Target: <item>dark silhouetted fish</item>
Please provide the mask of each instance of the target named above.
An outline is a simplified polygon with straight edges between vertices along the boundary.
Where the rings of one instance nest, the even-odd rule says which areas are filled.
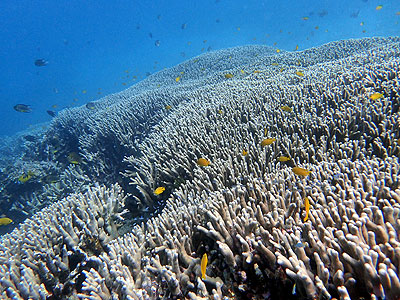
[[[155,46],[159,47],[160,45],[160,40],[156,40],[155,42]]]
[[[21,112],[28,113],[32,111],[32,110],[29,105],[22,104],[18,104],[13,107],[15,111]]]
[[[36,67],[37,65],[37,67],[46,66],[48,63],[49,62],[43,59],[36,59],[34,63]]]

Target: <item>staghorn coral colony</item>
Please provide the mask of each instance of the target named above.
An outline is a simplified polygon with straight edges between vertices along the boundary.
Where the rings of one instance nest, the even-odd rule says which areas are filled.
[[[91,109],[84,107],[66,110],[56,117],[40,143],[42,151],[35,161],[51,161],[52,149],[57,143],[61,153],[78,152],[83,163],[67,167],[66,185],[70,191],[76,183],[92,185],[85,193],[77,192],[40,210],[11,233],[2,236],[0,244],[0,293],[4,299],[354,299],[400,299],[400,163],[400,38],[370,38],[335,42],[300,52],[280,52],[261,46],[240,47],[208,53],[156,74],[119,94],[109,96],[93,103]],[[208,260],[204,275],[201,261],[205,253]],[[54,168],[62,169],[62,162],[55,160]]]

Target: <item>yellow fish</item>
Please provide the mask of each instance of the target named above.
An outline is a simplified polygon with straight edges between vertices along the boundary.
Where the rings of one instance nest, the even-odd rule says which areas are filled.
[[[208,258],[206,253],[204,253],[201,260],[201,275],[202,279],[205,279],[206,273],[206,269],[208,261]]]
[[[257,70],[255,70],[254,73],[261,73],[261,71]]]
[[[305,207],[306,215],[304,219],[304,221],[305,223],[308,219],[309,215],[310,205],[308,197],[305,197],[304,202]]]
[[[286,105],[282,106],[281,105],[281,109],[286,112],[291,112],[292,110],[292,108]]]
[[[18,181],[22,183],[24,183],[31,179],[34,174],[34,173],[30,171],[29,170],[27,174],[23,173],[20,177],[19,175]]]
[[[80,155],[75,152],[70,152],[72,153],[69,153],[67,157],[68,161],[72,164],[75,164],[76,165],[81,163],[82,161],[81,157],[80,156]]]
[[[292,169],[293,173],[299,176],[302,176],[305,177],[309,175],[312,172],[308,170],[303,168],[297,167],[293,167]]]
[[[175,81],[178,82],[180,81],[181,77],[179,76],[175,78]]]
[[[282,51],[279,49],[277,49],[276,52],[279,53]]]
[[[267,138],[269,139],[265,139],[261,142],[261,146],[263,147],[267,145],[270,145],[276,141],[276,138]]]
[[[10,218],[5,217],[1,217],[3,218],[0,218],[0,225],[7,225],[13,222]]]
[[[301,19],[306,20],[310,19],[308,18],[310,17],[304,17]]]
[[[274,66],[278,66],[278,63],[273,63],[270,65]]]
[[[224,75],[225,77],[225,78],[229,79],[233,77],[233,74],[228,73]]]
[[[300,46],[296,45],[295,50],[296,51],[300,48],[298,47]]]
[[[382,98],[383,98],[383,94],[376,92],[377,93],[373,93],[372,96],[371,94],[369,98],[372,100],[376,100]]]
[[[383,7],[383,5],[378,5],[377,7],[376,5],[376,10],[381,10]]]
[[[173,107],[170,105],[165,105],[165,109],[168,110],[169,110]]]
[[[244,149],[243,148],[242,153],[243,156],[247,156],[248,154],[248,152]]]
[[[244,70],[240,70],[241,73],[244,74],[245,74],[245,71]]]
[[[217,114],[222,114],[224,112],[221,110],[216,111],[219,113]]]
[[[205,167],[203,166],[208,166],[210,165],[210,161],[204,158],[200,158],[197,160],[197,164],[200,166]]]
[[[82,93],[85,94],[87,93],[87,90],[82,90]]]
[[[291,158],[286,156],[281,156],[277,159],[281,162],[285,162],[291,160]]]
[[[162,194],[165,190],[165,187],[158,187],[154,190],[153,194],[154,192],[154,195],[158,195]]]
[[[397,10],[396,15],[400,15],[400,11],[398,11]]]
[[[303,77],[304,75],[304,73],[300,71],[296,71],[296,73],[295,74],[300,77]]]

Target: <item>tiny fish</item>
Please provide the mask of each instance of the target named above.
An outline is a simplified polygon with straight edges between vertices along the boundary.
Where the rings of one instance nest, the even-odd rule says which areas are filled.
[[[248,150],[247,152],[244,148],[242,151],[242,155],[245,156],[249,155],[248,154]]]
[[[224,75],[225,77],[225,78],[229,79],[233,77],[233,74],[228,73]]]
[[[34,63],[34,65],[38,67],[45,66],[48,64],[48,61],[47,61],[43,59],[36,59]]]
[[[18,104],[13,107],[17,112],[21,112],[28,113],[32,111],[32,108],[31,110],[30,105],[20,104]]]
[[[298,47],[300,46],[296,45],[295,50],[296,51],[300,48]]]
[[[210,165],[210,161],[204,158],[199,158],[197,161],[197,163],[198,165],[203,167],[208,166]]]
[[[305,177],[309,175],[312,172],[308,170],[300,167],[293,167],[292,169],[293,173],[299,176],[302,176]]]
[[[1,217],[3,218],[0,218],[0,225],[7,225],[13,222],[10,218],[5,217]]]
[[[277,49],[276,52],[279,53],[282,51],[279,49]]]
[[[360,22],[360,26],[363,26],[364,24],[364,22]]]
[[[286,105],[282,106],[281,105],[281,109],[286,112],[291,112],[292,110],[292,108]]]
[[[304,17],[301,19],[305,20],[309,20],[309,17]]]
[[[155,46],[158,47],[160,46],[160,40],[156,40],[155,42]]]
[[[18,181],[22,183],[24,183],[31,179],[32,177],[33,175],[34,177],[34,173],[30,171],[29,170],[27,174],[25,173],[24,173],[20,176],[18,177]]]
[[[281,162],[286,162],[290,160],[292,158],[285,156],[281,156],[277,159]]]
[[[383,7],[383,5],[378,5],[377,7],[376,5],[376,10],[381,10]]]
[[[185,23],[181,25],[181,29],[183,30],[186,29],[187,25],[186,23]]]
[[[269,139],[265,139],[261,142],[261,146],[263,147],[267,145],[270,145],[276,141],[276,138],[267,138]]]
[[[179,76],[175,78],[175,81],[178,82],[181,80],[181,77]]]
[[[244,74],[245,74],[245,71],[244,70],[240,70],[241,73]]]
[[[75,152],[70,152],[72,153],[69,153],[67,157],[68,161],[72,164],[75,164],[76,165],[81,163],[82,159],[81,159],[80,155]]]
[[[217,112],[219,113],[217,114],[223,114],[223,112],[220,108]]]
[[[154,195],[158,195],[162,194],[165,190],[165,187],[158,187],[154,190],[153,194],[154,192]]]
[[[255,74],[260,73],[262,72],[258,70],[256,70],[252,73],[257,73]]]
[[[303,77],[304,75],[304,73],[300,71],[296,71],[296,73],[295,74],[300,77]]]
[[[87,109],[94,110],[95,108],[95,104],[92,102],[88,102],[85,106]]]
[[[165,109],[168,110],[169,110],[173,107],[170,105],[165,105]]]
[[[372,100],[376,100],[382,98],[383,98],[383,94],[376,92],[372,94],[372,96],[371,94],[369,98]]]
[[[82,90],[82,93],[85,94],[87,93],[87,90]]]
[[[296,283],[294,283],[292,291],[292,295],[295,295],[296,293]]]
[[[273,63],[270,65],[274,66],[278,66],[278,63]]]
[[[201,260],[201,275],[202,279],[205,279],[206,273],[206,269],[208,261],[208,258],[206,253],[204,253]]]
[[[305,223],[308,219],[309,215],[310,205],[308,197],[305,197],[304,202],[305,207],[306,215],[304,219],[304,221]]]

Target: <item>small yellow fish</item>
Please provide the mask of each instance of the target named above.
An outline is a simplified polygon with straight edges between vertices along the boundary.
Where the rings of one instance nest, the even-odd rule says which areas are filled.
[[[281,109],[286,112],[291,112],[292,110],[292,108],[286,105],[282,106],[281,105]]]
[[[68,161],[72,164],[75,164],[76,165],[81,163],[82,159],[81,159],[80,155],[75,152],[70,152],[72,153],[69,153],[67,157]]]
[[[20,177],[19,175],[18,181],[22,183],[24,183],[31,179],[32,177],[33,175],[34,177],[34,173],[30,171],[29,170],[27,174],[25,173],[23,173]]]
[[[312,172],[308,170],[303,168],[297,167],[293,167],[292,169],[293,173],[299,176],[302,176],[305,177],[309,175]]]
[[[124,82],[121,84],[125,86],[128,84]]]
[[[296,71],[296,73],[295,74],[300,77],[303,77],[304,75],[304,73],[300,71]]]
[[[290,160],[291,160],[291,158],[286,156],[281,156],[278,158],[279,162],[286,162]]]
[[[165,187],[158,187],[154,190],[153,194],[154,192],[154,195],[158,195],[162,194],[165,190]]]
[[[0,218],[0,225],[7,225],[13,222],[10,218],[5,217],[1,217],[3,218]]]
[[[208,258],[206,253],[204,253],[201,260],[201,275],[202,279],[205,279],[206,273],[206,269],[208,261]]]
[[[267,138],[269,139],[265,139],[261,142],[261,146],[263,147],[267,145],[270,145],[276,141],[276,138]]]
[[[400,15],[400,11],[398,11],[397,10],[396,15]]]
[[[304,219],[304,221],[305,223],[308,219],[309,215],[310,205],[308,197],[305,197],[304,202],[305,207],[306,215]]]
[[[165,109],[168,110],[169,110],[173,107],[170,105],[165,105]]]
[[[300,48],[298,47],[300,46],[296,45],[295,50],[296,51]]]
[[[284,68],[282,68],[281,67],[280,72],[283,72],[284,70]]]
[[[255,74],[260,73],[262,72],[258,70],[256,70],[252,73],[257,73]]]
[[[378,5],[377,7],[376,5],[376,10],[381,10],[383,7],[383,5]]]
[[[369,98],[372,100],[376,100],[382,98],[383,98],[383,94],[376,92],[377,93],[373,93],[372,96],[371,94]]]
[[[225,77],[225,78],[229,79],[233,77],[233,74],[228,73],[224,75]]]
[[[237,27],[237,29],[239,32],[241,28],[239,27]]]
[[[273,63],[270,65],[274,66],[278,66],[278,63]]]
[[[249,155],[248,154],[248,150],[247,152],[244,148],[242,151],[242,155],[245,156]]]
[[[216,111],[219,113],[217,114],[223,114],[223,111],[221,110]]]
[[[87,90],[82,90],[82,93],[85,94],[87,93]]]
[[[301,19],[305,20],[309,20],[309,17],[304,17]]]
[[[181,80],[181,77],[179,76],[175,78],[175,81],[178,82]]]
[[[279,53],[282,51],[279,49],[277,49],[276,52]]]
[[[267,136],[268,134],[268,130],[266,127],[264,130],[264,136]]]
[[[203,167],[208,166],[210,165],[210,161],[204,158],[199,158],[197,161],[197,163],[198,165]]]
[[[240,70],[241,73],[244,74],[245,74],[245,71],[244,70]]]

